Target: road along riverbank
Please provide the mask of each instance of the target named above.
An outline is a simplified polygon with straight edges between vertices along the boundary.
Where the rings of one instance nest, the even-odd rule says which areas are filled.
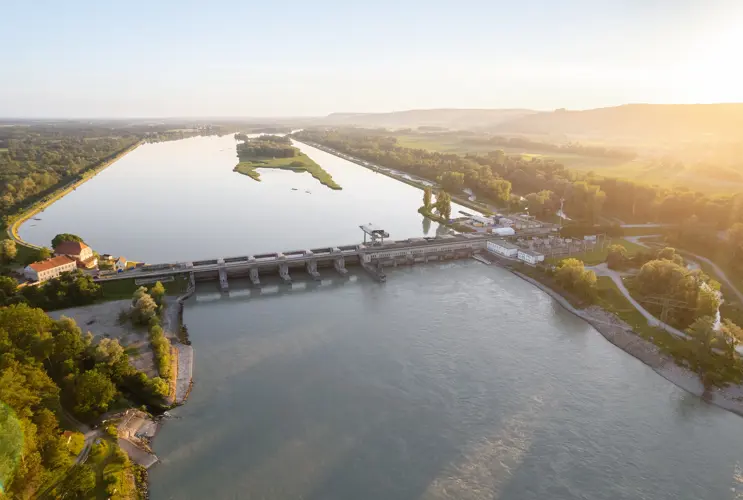
[[[516,275],[540,289],[549,295],[565,309],[587,322],[611,343],[638,359],[650,367],[657,373],[677,386],[701,398],[707,402],[716,405],[743,417],[743,387],[739,385],[711,390],[706,390],[696,373],[678,365],[670,356],[663,354],[656,345],[635,333],[629,325],[611,313],[598,306],[591,306],[584,309],[577,309],[558,293],[540,282],[517,271],[511,271]]]

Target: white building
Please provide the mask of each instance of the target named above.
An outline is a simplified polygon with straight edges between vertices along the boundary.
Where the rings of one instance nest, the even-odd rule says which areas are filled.
[[[499,236],[513,236],[515,235],[515,231],[513,228],[509,227],[497,227],[499,228],[494,228],[491,232]]]
[[[127,267],[127,260],[125,257],[121,256],[116,259],[116,260],[114,264],[114,270],[118,272],[118,271],[122,271],[126,269]]]
[[[518,259],[526,263],[531,265],[535,265],[540,262],[544,261],[545,256],[541,253],[526,249],[519,249],[517,255]]]
[[[27,266],[24,270],[24,275],[28,280],[41,282],[58,277],[62,273],[76,270],[77,265],[75,260],[65,255],[61,255],[42,261],[33,263]]]
[[[491,253],[502,255],[508,257],[513,258],[517,257],[519,248],[515,245],[505,241],[506,240],[493,240],[487,242],[487,250]]]

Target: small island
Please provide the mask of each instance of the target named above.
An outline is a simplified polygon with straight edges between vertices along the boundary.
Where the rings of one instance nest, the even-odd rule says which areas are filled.
[[[262,135],[256,138],[249,138],[243,134],[236,134],[235,139],[244,141],[237,144],[237,152],[240,162],[233,170],[248,176],[257,181],[261,181],[258,168],[275,168],[293,171],[299,173],[307,172],[324,185],[335,190],[342,190],[341,186],[335,182],[330,174],[297,148],[292,146],[290,138],[286,136]]]

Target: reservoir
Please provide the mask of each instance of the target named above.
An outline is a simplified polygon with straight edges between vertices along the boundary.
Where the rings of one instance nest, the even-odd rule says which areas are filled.
[[[636,359],[610,344],[590,326],[562,309],[548,295],[505,270],[470,260],[387,270],[388,282],[379,285],[362,273],[343,278],[325,270],[322,283],[271,284],[259,290],[232,279],[229,294],[217,294],[215,282],[200,284],[183,312],[195,350],[194,384],[188,404],[174,409],[154,440],[154,450],[163,462],[149,470],[152,499],[234,499],[377,500],[437,499],[564,500],[580,499],[743,500],[743,420],[676,387]],[[263,169],[261,183],[231,171],[237,160],[232,136],[196,138],[141,146],[21,227],[22,238],[46,246],[56,233],[78,233],[96,250],[152,263],[359,243],[359,224],[371,222],[386,228],[395,239],[434,234],[441,229],[418,215],[422,191],[305,145],[300,148],[329,172],[344,190],[332,192],[308,175]]]
[[[263,295],[221,298],[207,282],[188,303],[184,313],[196,354],[194,388],[187,404],[174,410],[153,442],[161,463],[150,470],[152,499],[253,498],[257,499],[358,500],[397,499],[605,500],[628,499],[743,499],[743,419],[704,402],[663,379],[644,364],[609,343],[591,327],[559,307],[549,296],[507,271],[473,261],[389,269],[387,284],[379,285],[364,276]]]
[[[333,176],[344,190],[334,192],[308,175],[278,170],[261,169],[261,183],[231,170],[237,163],[236,140],[230,135],[205,137],[142,145],[54,204],[21,226],[19,232],[21,238],[35,244],[49,246],[52,238],[60,232],[78,234],[97,252],[124,256],[131,260],[153,263],[205,259],[257,253],[300,250],[325,246],[355,244],[364,238],[359,225],[371,222],[386,229],[394,240],[434,234],[444,229],[417,213],[424,195],[421,190],[309,146],[295,144]],[[452,203],[452,215],[465,208]]]

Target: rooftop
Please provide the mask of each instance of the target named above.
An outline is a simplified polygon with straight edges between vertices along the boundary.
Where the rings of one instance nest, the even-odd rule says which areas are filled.
[[[492,240],[492,243],[500,247],[507,249],[517,249],[520,248],[516,245],[511,243],[504,240],[495,239],[497,240]]]
[[[526,249],[520,249],[519,252],[521,252],[525,254],[530,256],[537,257],[543,256],[543,254],[532,250]]]
[[[54,257],[39,262],[35,262],[29,265],[30,268],[37,272],[41,272],[52,269],[67,264],[76,262],[70,258],[65,255],[62,255]]]
[[[56,254],[65,254],[78,255],[85,249],[89,248],[86,244],[82,242],[72,241],[65,241],[53,249]]]

